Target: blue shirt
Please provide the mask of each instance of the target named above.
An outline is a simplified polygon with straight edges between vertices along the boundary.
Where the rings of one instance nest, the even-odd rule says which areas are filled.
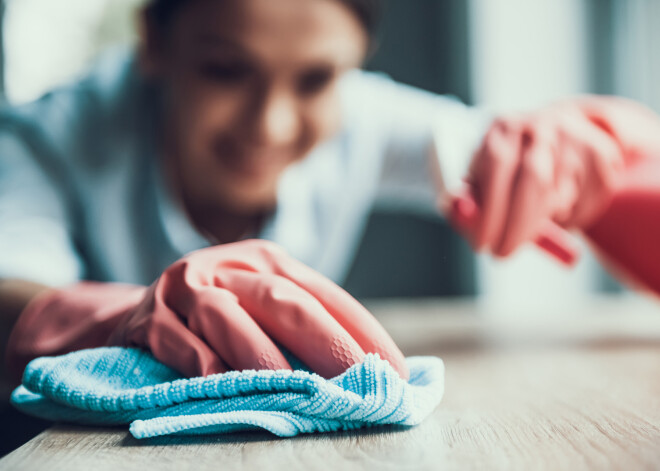
[[[28,105],[3,110],[0,114],[0,278],[20,278],[58,287],[84,279],[150,284],[166,267],[190,251],[211,245],[194,227],[164,181],[155,151],[156,133],[153,92],[137,73],[132,53],[120,49],[104,55],[87,75],[77,83],[54,91]],[[332,139],[319,145],[303,161],[290,167],[280,179],[276,210],[256,236],[278,242],[294,257],[340,283],[348,270],[372,206],[379,202],[388,202],[418,210],[434,210],[434,191],[427,164],[428,151],[434,127],[441,123],[449,154],[442,158],[466,162],[480,137],[488,118],[482,112],[465,107],[458,102],[393,82],[386,77],[355,70],[346,74],[339,83],[344,121],[340,132]]]

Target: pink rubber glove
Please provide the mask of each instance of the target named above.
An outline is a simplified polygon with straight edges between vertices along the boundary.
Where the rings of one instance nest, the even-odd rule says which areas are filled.
[[[590,227],[606,210],[622,181],[624,169],[660,148],[659,123],[658,117],[648,109],[634,102],[620,98],[589,96],[559,103],[528,115],[501,118],[495,121],[485,138],[472,163],[468,178],[469,189],[473,194],[479,209],[475,218],[457,222],[477,250],[489,249],[497,256],[507,256],[526,241],[536,240],[555,224],[568,229]],[[459,200],[457,206],[470,207],[469,202]]]
[[[366,352],[379,352],[406,380],[409,374],[403,355],[381,325],[361,304],[328,279],[286,255],[282,249],[270,242],[251,240],[200,250],[187,256],[166,269],[150,288],[102,283],[82,283],[65,290],[52,291],[39,296],[26,307],[12,332],[7,351],[8,365],[20,374],[29,360],[38,356],[59,354],[78,349],[106,345],[140,346],[150,349],[156,358],[187,376],[201,376],[233,370],[254,369],[292,369],[274,342],[279,343],[316,372],[325,377],[335,376],[363,358]]]

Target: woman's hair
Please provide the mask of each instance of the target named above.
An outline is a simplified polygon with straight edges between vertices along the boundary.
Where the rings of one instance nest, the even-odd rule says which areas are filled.
[[[382,7],[382,0],[335,0],[345,5],[354,12],[365,29],[371,39],[375,37],[379,21]],[[163,26],[168,24],[176,13],[178,9],[191,0],[150,0],[147,6],[148,14],[155,23]]]

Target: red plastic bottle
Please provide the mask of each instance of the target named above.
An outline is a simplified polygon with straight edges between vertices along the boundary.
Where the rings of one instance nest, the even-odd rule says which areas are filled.
[[[660,295],[660,159],[649,159],[637,163],[627,169],[621,189],[616,194],[609,208],[599,220],[584,232],[607,264],[622,278],[640,287],[649,289]]]

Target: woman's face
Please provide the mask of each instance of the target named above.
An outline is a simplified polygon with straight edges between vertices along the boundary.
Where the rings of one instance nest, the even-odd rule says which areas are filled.
[[[274,205],[277,181],[286,167],[302,158],[317,144],[337,131],[340,123],[337,81],[343,72],[360,64],[366,53],[368,38],[357,18],[349,8],[335,0],[194,0],[181,7],[165,35],[158,35],[154,28],[147,28],[143,50],[143,64],[164,83],[167,127],[165,140],[167,154],[172,159],[182,191],[187,199],[208,206],[218,206],[230,211],[247,214],[259,212]]]

